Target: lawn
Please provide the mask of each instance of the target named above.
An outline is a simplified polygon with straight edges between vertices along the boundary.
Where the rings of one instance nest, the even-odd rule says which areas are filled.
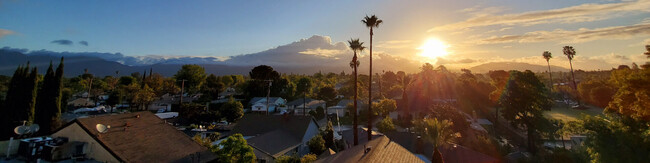
[[[589,107],[589,109],[582,110],[576,109],[572,109],[568,107],[554,107],[549,111],[545,111],[544,114],[547,118],[551,118],[560,120],[565,121],[576,121],[583,114],[592,116],[601,115],[602,115],[602,113],[603,109],[595,107]]]

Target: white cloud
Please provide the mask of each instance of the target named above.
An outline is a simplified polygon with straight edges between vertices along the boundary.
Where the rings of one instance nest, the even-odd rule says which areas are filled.
[[[637,25],[608,27],[591,29],[583,28],[573,31],[569,31],[561,29],[557,29],[552,31],[536,31],[530,32],[520,35],[511,35],[493,36],[485,38],[476,39],[468,41],[468,43],[483,44],[490,44],[509,43],[513,42],[524,43],[558,41],[561,43],[578,43],[591,41],[601,39],[627,39],[640,36],[650,35],[650,24],[635,24]]]
[[[516,25],[522,25],[524,26],[537,24],[558,23],[565,23],[588,22],[614,18],[630,13],[643,13],[650,12],[650,0],[640,0],[636,1],[611,3],[592,3],[556,9],[510,14],[496,15],[494,13],[500,10],[490,9],[485,10],[475,9],[467,9],[467,12],[473,12],[482,11],[483,13],[477,13],[469,14],[473,16],[464,21],[463,21],[432,28],[427,32],[438,31],[448,31],[476,27],[495,25],[505,25],[509,26]]]

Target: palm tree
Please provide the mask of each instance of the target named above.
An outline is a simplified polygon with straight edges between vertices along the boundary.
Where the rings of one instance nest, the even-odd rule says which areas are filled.
[[[552,72],[550,66],[549,60],[552,58],[552,54],[548,51],[544,51],[543,54],[543,58],[546,59],[549,71],[547,72],[549,72],[550,84],[550,88],[552,91],[553,87]]]
[[[414,121],[415,128],[417,132],[421,134],[422,138],[432,144],[434,149],[434,152],[432,156],[432,163],[444,163],[443,158],[438,148],[443,145],[447,143],[456,139],[459,135],[458,133],[454,133],[452,129],[453,122],[446,120],[438,120],[437,118],[431,119],[426,119],[426,118],[419,121]]]
[[[372,78],[372,44],[373,28],[378,28],[379,24],[383,23],[383,20],[381,20],[374,15],[373,15],[369,17],[366,15],[362,21],[370,30],[370,47],[369,54],[370,58],[369,67],[370,67],[369,72],[369,84],[368,88],[369,94],[368,93],[369,98],[368,113],[368,140],[371,140],[372,135],[370,131],[372,130]]]
[[[358,103],[357,105],[358,92],[357,94],[358,87],[357,89],[358,84],[357,73],[357,69],[360,64],[360,63],[357,58],[357,52],[360,52],[359,53],[365,49],[364,45],[363,47],[363,42],[360,42],[359,39],[352,39],[347,42],[351,45],[348,46],[353,50],[354,54],[352,61],[350,62],[350,66],[354,69],[353,73],[354,77],[354,89],[353,114],[353,119],[354,145],[358,145],[358,130],[357,109]]]
[[[572,66],[572,60],[576,54],[576,53],[573,47],[571,46],[564,46],[563,49],[564,56],[565,54],[569,60],[570,64],[572,78],[573,86],[574,90],[577,90],[577,84],[576,84],[574,72]],[[578,97],[577,99],[578,105],[580,105],[580,101]],[[578,95],[579,97],[579,94]]]

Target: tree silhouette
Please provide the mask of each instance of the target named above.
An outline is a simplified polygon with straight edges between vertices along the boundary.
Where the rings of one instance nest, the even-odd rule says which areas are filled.
[[[366,48],[363,46],[363,42],[360,42],[359,39],[352,39],[348,41],[349,45],[349,47],[353,50],[354,54],[352,61],[350,62],[350,66],[354,69],[353,73],[354,79],[354,90],[353,109],[352,113],[353,115],[353,119],[354,145],[358,145],[358,121],[357,110],[358,106],[357,102],[358,94],[358,81],[357,70],[360,63],[357,59],[357,52],[361,52]]]
[[[369,17],[366,15],[362,21],[365,25],[367,27],[370,29],[370,41],[369,60],[370,58],[369,67],[369,78],[368,93],[369,91],[368,98],[369,102],[367,103],[371,104],[372,102],[372,50],[372,46],[373,30],[374,28],[378,28],[381,23],[383,23],[383,20],[381,20],[374,15],[373,15]],[[372,105],[369,105],[368,120],[368,129],[371,130],[372,128]],[[371,132],[368,132],[368,140],[371,140],[372,137]]]
[[[550,64],[549,60],[552,58],[552,54],[548,51],[544,51],[543,54],[543,58],[547,61],[547,65],[549,70],[548,73],[549,73],[550,85],[550,89],[553,89],[552,70],[551,72]]]
[[[416,130],[421,134],[424,140],[429,142],[433,145],[434,151],[432,158],[432,162],[436,163],[440,163],[444,162],[441,154],[438,148],[443,145],[451,141],[455,140],[458,134],[453,132],[452,127],[454,123],[447,120],[439,120],[436,118],[433,119],[424,119],[413,122]]]

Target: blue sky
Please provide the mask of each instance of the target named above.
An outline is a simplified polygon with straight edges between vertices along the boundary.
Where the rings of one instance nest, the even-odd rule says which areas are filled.
[[[342,1],[125,1],[42,1],[8,0],[0,2],[0,46],[36,50],[45,49],[55,51],[120,53],[132,56],[157,55],[176,56],[229,56],[259,52],[316,35],[329,36],[335,43],[357,37],[368,42],[368,31],[359,21],[367,14],[375,14],[385,21],[377,31],[375,39],[376,51],[407,58],[418,53],[417,47],[429,38],[434,37],[449,43],[450,58],[467,59],[481,60],[537,62],[530,59],[541,55],[543,50],[551,50],[559,59],[562,45],[573,45],[585,60],[602,60],[607,61],[607,57],[625,57],[620,63],[641,62],[642,45],[650,42],[650,32],[620,33],[609,34],[608,27],[617,31],[650,29],[646,24],[650,23],[650,1],[646,0],[628,2],[610,1],[551,0],[546,1],[493,0],[462,1]],[[566,12],[572,7],[594,11],[570,12],[548,17],[551,13]],[[51,43],[56,40],[73,40],[72,46]],[[559,38],[571,34],[572,40]],[[82,45],[78,41],[86,41],[88,46]],[[540,14],[526,14],[534,11]],[[478,19],[484,22],[471,22]],[[512,21],[499,21],[512,18]],[[601,35],[588,35],[595,32]]]

